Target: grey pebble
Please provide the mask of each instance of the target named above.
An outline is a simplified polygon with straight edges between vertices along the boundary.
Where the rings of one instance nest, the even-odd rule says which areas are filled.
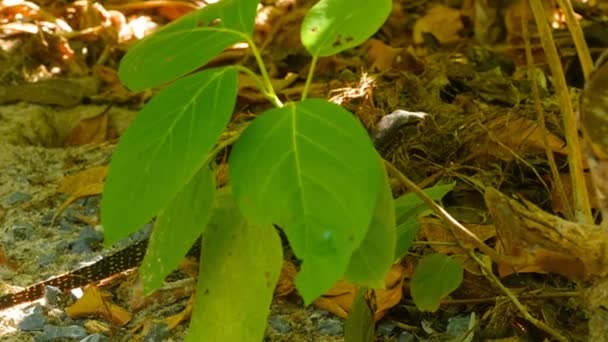
[[[86,253],[90,252],[92,247],[96,244],[102,243],[103,239],[103,234],[97,231],[92,227],[87,225],[80,233],[78,239],[73,243],[71,248],[71,252],[77,254]]]
[[[410,333],[406,331],[404,331],[399,335],[398,342],[411,342],[415,341],[415,336]]]
[[[55,306],[57,305],[62,294],[62,291],[58,288],[54,286],[45,286],[45,296],[46,302],[48,305]]]
[[[395,330],[396,326],[395,324],[391,322],[383,321],[384,322],[380,322],[377,326],[377,332],[384,335],[389,335]]]
[[[28,201],[32,199],[32,195],[26,193],[20,192],[14,192],[6,197],[4,201],[5,204],[9,206]]]
[[[43,255],[38,258],[38,265],[41,267],[45,267],[53,263],[54,263],[57,258],[57,255],[55,254],[45,254],[47,255]]]
[[[320,333],[327,335],[335,336],[343,334],[343,323],[340,319],[336,318],[328,318],[328,319],[321,321],[319,325],[318,324],[318,329]]]
[[[108,338],[106,336],[96,333],[86,337],[79,341],[80,342],[104,342],[108,341]]]
[[[11,231],[14,239],[18,241],[25,240],[29,240],[32,235],[34,230],[34,226],[32,224],[24,222],[16,222],[12,227]]]
[[[18,328],[23,331],[37,331],[42,330],[47,322],[47,317],[43,313],[42,307],[38,304],[34,309],[32,313],[24,317],[18,324]]]
[[[64,338],[77,339],[82,339],[86,337],[87,333],[86,329],[81,326],[77,325],[63,326],[59,326],[47,324],[44,328],[43,334],[37,336],[36,339],[37,342],[42,342],[53,341]]]
[[[288,321],[280,317],[274,315],[269,317],[269,324],[272,328],[278,332],[283,334],[287,334],[291,331],[291,327]]]

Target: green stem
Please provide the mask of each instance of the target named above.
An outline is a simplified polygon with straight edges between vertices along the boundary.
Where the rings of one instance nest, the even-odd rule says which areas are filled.
[[[265,67],[265,65],[262,59],[261,54],[254,41],[247,35],[247,42],[251,49],[251,51],[259,67],[262,78],[264,85],[265,90],[263,91],[268,99],[277,107],[284,107],[282,102],[277,95],[275,91],[268,73]]]
[[[310,87],[316,66],[316,65],[318,61],[318,56],[314,55],[312,59],[305,84],[301,100],[305,100],[307,97]]]
[[[238,140],[242,133],[248,125],[249,124],[245,125],[240,129],[234,132],[234,135],[218,143],[215,147],[208,155],[203,165],[208,165],[211,161],[215,159],[218,153],[219,153],[226,148],[231,145]]]

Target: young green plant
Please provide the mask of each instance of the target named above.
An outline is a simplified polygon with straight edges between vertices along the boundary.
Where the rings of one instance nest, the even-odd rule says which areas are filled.
[[[394,261],[397,236],[394,204],[384,167],[366,131],[356,117],[342,107],[321,99],[306,99],[318,58],[335,54],[362,43],[378,30],[388,16],[392,5],[391,0],[371,1],[322,0],[310,9],[301,27],[301,41],[313,57],[302,100],[283,104],[276,94],[252,36],[258,0],[223,0],[186,15],[133,46],[121,62],[119,73],[122,82],[134,91],[165,86],[140,112],[121,139],[113,155],[102,199],[101,216],[108,246],[134,232],[156,216],[155,226],[141,271],[145,292],[158,288],[199,236],[203,235],[201,271],[189,340],[261,340],[265,330],[270,301],[282,266],[282,247],[274,225],[282,228],[302,265],[296,280],[297,289],[308,305],[343,277],[358,285],[377,288],[384,286],[384,277]],[[229,186],[216,190],[214,168],[215,155],[227,146],[220,138],[230,121],[236,103],[238,72],[245,72],[256,80],[262,92],[275,107],[260,114],[237,137],[229,158]],[[194,72],[231,45],[240,42],[247,43],[260,71],[260,76],[242,65],[231,65]]]

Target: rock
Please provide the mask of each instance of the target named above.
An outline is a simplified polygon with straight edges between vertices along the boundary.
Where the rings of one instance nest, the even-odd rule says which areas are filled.
[[[24,317],[18,324],[18,328],[23,331],[38,331],[42,330],[47,322],[47,317],[43,313],[42,306],[37,305],[33,311],[30,315]]]
[[[32,199],[32,195],[26,193],[18,192],[14,192],[5,198],[4,203],[8,206],[13,206],[13,205],[28,201]]]
[[[82,342],[104,342],[108,341],[108,338],[103,335],[97,333],[90,335],[79,341]]]
[[[269,317],[269,324],[272,328],[278,332],[283,334],[287,334],[291,331],[291,327],[288,321],[278,316],[274,315]]]
[[[77,325],[63,326],[59,326],[48,324],[44,326],[44,333],[36,337],[36,341],[39,342],[55,341],[59,339],[81,339],[87,336],[87,330],[81,326]]]

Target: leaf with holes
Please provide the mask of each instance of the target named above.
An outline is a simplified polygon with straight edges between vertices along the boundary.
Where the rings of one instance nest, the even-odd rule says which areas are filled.
[[[259,116],[243,133],[232,150],[229,162],[229,171],[234,193],[243,214],[254,223],[261,226],[275,223],[283,228],[297,256],[303,260],[302,268],[296,279],[296,285],[307,303],[321,295],[335,283],[345,272],[353,252],[361,243],[368,230],[380,190],[382,176],[377,154],[363,126],[353,115],[341,107],[320,99],[309,99],[301,102],[289,103],[282,108],[269,110]]]
[[[156,221],[144,259],[140,268],[141,277],[145,293],[149,294],[160,286],[167,275],[176,269],[185,255],[202,233],[207,224],[214,197],[215,187],[215,179],[214,174],[207,166],[203,166],[195,176],[182,189],[159,215]]]
[[[447,255],[439,254],[430,254],[420,260],[411,279],[410,288],[412,298],[416,306],[422,311],[427,311],[434,312],[439,308],[440,300],[456,289],[462,283],[463,277],[463,269],[462,265]]]
[[[207,155],[229,122],[236,101],[237,75],[235,68],[228,68],[211,69],[183,78],[165,89],[152,99],[137,116],[122,138],[113,155],[101,203],[101,218],[106,238],[105,243],[109,245],[135,231],[166,207],[175,196],[203,165]]]
[[[392,0],[378,0],[374,1],[364,0],[321,0],[309,10],[301,26],[301,41],[311,55],[323,57],[333,55],[362,43],[374,34],[386,20],[392,8]]]
[[[246,36],[251,36],[259,0],[221,0],[223,1],[207,5],[201,9],[190,13],[165,27],[131,47],[121,61],[119,69],[119,76],[122,82],[135,92],[146,88],[158,86],[182,76],[207,63],[225,49],[236,43],[244,41]]]
[[[262,341],[265,333],[273,293],[281,270],[283,260],[281,241],[276,231],[271,225],[257,226],[248,223],[240,213],[233,197],[226,187],[217,192],[216,202],[203,239],[200,270],[193,316],[190,324],[187,341]]]

